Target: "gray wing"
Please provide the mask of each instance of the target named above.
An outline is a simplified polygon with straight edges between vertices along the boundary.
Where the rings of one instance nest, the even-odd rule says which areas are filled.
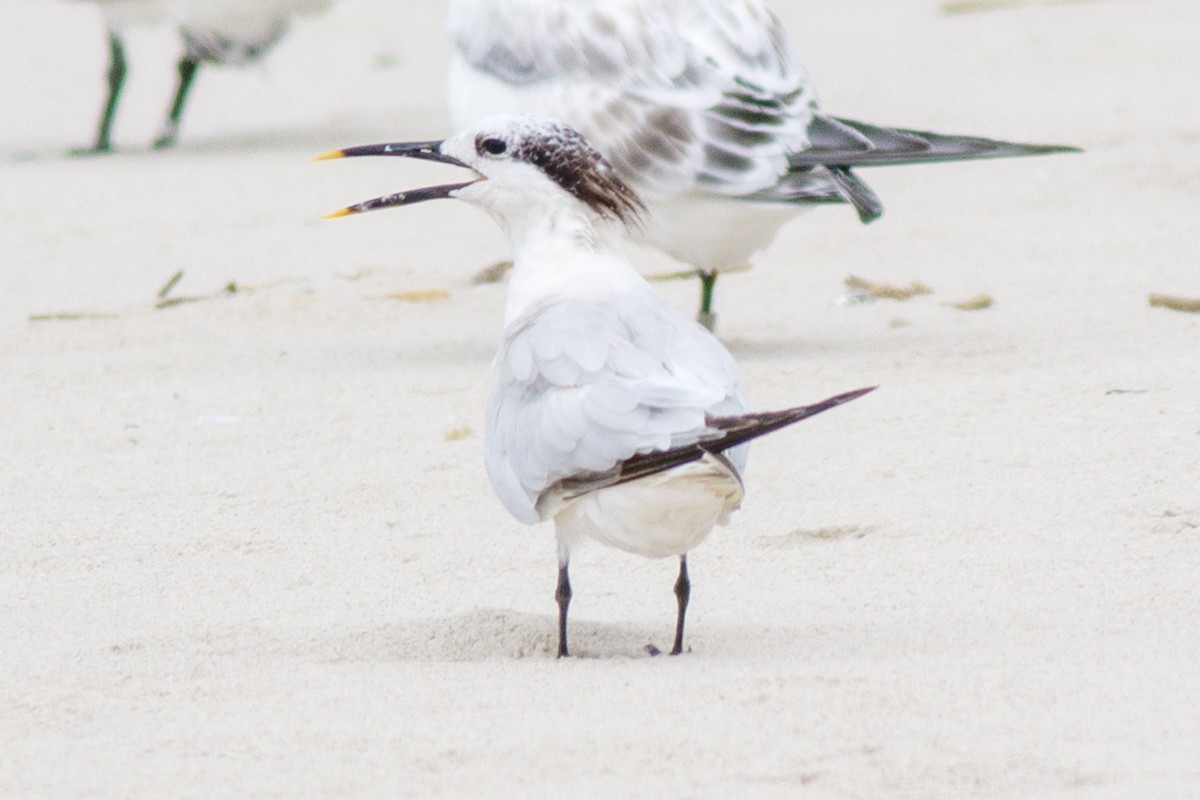
[[[1055,145],[1024,144],[971,136],[950,135],[904,129],[890,128],[833,117],[817,112],[813,116],[807,132],[809,143],[803,150],[789,154],[789,170],[776,185],[756,193],[748,199],[790,203],[847,202],[853,204],[863,222],[871,222],[883,214],[882,203],[872,190],[852,171],[853,167],[896,165],[990,158],[1017,157],[1069,152],[1077,152],[1077,148]]]
[[[854,206],[862,222],[868,223],[883,215],[883,204],[871,188],[848,167],[819,165],[815,166],[797,166],[781,177],[776,184],[767,189],[743,196],[743,199],[764,202],[805,204],[816,203],[849,203]]]
[[[1030,156],[1079,151],[1075,147],[1056,145],[1024,144],[973,136],[953,135],[880,126],[825,115],[818,113],[813,118],[808,130],[809,147],[793,154],[788,158],[794,169],[821,165],[848,167],[912,164],[943,161]]]
[[[611,0],[607,3],[534,0],[459,0],[451,5],[448,28],[454,50],[450,98],[456,125],[463,126],[491,113],[536,112],[557,116],[582,131],[649,202],[695,188],[738,196],[771,186],[788,170],[787,154],[806,146],[805,132],[813,112],[814,93],[781,25],[760,0]]]
[[[110,30],[122,32],[132,25],[150,23],[158,23],[168,18],[166,9],[157,3],[136,3],[120,2],[116,0],[99,0],[99,7]]]
[[[494,364],[494,384],[488,406],[485,435],[487,472],[500,499],[512,514],[527,524],[539,521],[538,500],[545,491],[566,478],[608,472],[632,456],[688,445],[719,433],[707,423],[709,418],[741,413],[746,407],[742,383],[734,360],[719,342],[694,322],[682,318],[655,296],[631,298],[619,307],[561,300],[536,306],[510,326]],[[745,462],[745,452],[729,454],[739,472]]]
[[[293,15],[320,11],[329,6],[332,0],[254,0],[250,2],[215,2],[211,0],[168,0],[167,5],[171,17],[182,29],[189,57],[214,63],[241,64],[257,60],[277,44],[289,28]]]

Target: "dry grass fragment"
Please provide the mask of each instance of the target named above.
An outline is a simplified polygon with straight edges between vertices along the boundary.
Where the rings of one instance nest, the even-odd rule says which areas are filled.
[[[966,311],[981,310],[989,308],[995,303],[993,299],[990,295],[981,294],[959,302],[949,303],[945,304],[951,307]]]
[[[944,0],[941,4],[942,12],[948,15],[1008,9],[1037,4],[1046,5],[1057,5],[1076,4],[1084,2],[1088,2],[1092,0]]]
[[[645,274],[646,280],[659,282],[665,281],[691,279],[699,276],[700,272],[699,270],[692,268],[690,269],[660,273]],[[747,264],[737,266],[719,270],[719,274],[728,274],[748,271],[752,265]]]
[[[177,270],[157,293],[157,297],[161,300],[166,299],[170,293],[181,280],[184,276],[184,270]]]
[[[182,277],[182,272],[178,272],[163,288],[158,295],[160,299],[156,302],[154,307],[160,310],[186,304],[206,301],[249,291],[248,287],[241,286],[232,280],[220,290],[210,295],[193,295],[174,297],[165,296],[179,281]]]
[[[414,303],[429,302],[445,300],[449,298],[450,294],[449,290],[442,288],[424,289],[399,291],[383,295],[378,299],[391,299]]]
[[[444,440],[448,442],[461,440],[469,437],[474,434],[471,427],[467,425],[461,425],[446,430],[443,435]]]
[[[59,321],[100,320],[107,320],[116,319],[120,316],[114,313],[94,312],[49,312],[51,313],[32,314],[28,316],[28,320],[32,322]]]
[[[477,285],[498,283],[504,280],[513,267],[513,262],[510,260],[501,260],[481,270],[471,279],[471,283]]]
[[[1149,295],[1149,302],[1152,307],[1161,307],[1183,312],[1194,313],[1200,313],[1200,299],[1188,298],[1170,295],[1153,293]]]
[[[906,300],[919,295],[932,294],[933,290],[926,285],[918,281],[913,281],[906,287],[900,287],[884,282],[871,281],[855,276],[849,276],[844,280],[845,285],[849,288],[880,299]]]

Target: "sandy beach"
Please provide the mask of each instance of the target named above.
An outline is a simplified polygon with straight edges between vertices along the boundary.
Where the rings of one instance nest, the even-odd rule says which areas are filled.
[[[933,1],[774,2],[830,111],[875,123],[1084,147],[1079,155],[864,171],[888,211],[867,227],[846,207],[820,209],[791,222],[751,270],[721,280],[719,333],[743,368],[754,406],[775,409],[878,383],[875,394],[754,444],[743,509],[693,554],[688,654],[650,658],[645,644],[670,645],[675,561],[647,561],[595,545],[572,560],[574,659],[555,660],[554,534],[513,521],[493,495],[483,468],[483,410],[506,287],[471,280],[507,253],[501,233],[481,212],[450,201],[323,223],[320,216],[352,201],[445,180],[447,166],[372,159],[312,164],[311,156],[338,146],[446,136],[442,1],[345,0],[327,14],[304,19],[260,66],[201,73],[176,150],[148,150],[171,92],[178,41],[169,29],[140,29],[130,36],[130,74],[111,156],[69,157],[93,136],[107,56],[102,20],[90,3],[6,0],[0,40],[0,798],[495,798],[607,797],[1000,800],[1200,797],[1200,314],[1150,306],[1152,292],[1200,299],[1200,6],[1193,0],[1098,0],[951,13]],[[905,301],[848,302],[850,276],[934,290]],[[694,308],[694,283],[656,283],[683,311]],[[679,268],[660,255],[636,252],[648,274]],[[987,309],[953,306],[986,294]]]

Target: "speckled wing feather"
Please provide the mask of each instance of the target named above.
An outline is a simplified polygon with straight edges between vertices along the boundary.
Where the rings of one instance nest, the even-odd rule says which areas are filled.
[[[487,411],[487,469],[498,495],[508,510],[525,523],[539,521],[538,501],[547,490],[571,476],[605,473],[635,455],[693,444],[718,433],[708,420],[741,413],[746,409],[742,383],[734,360],[720,344],[693,322],[683,319],[654,294],[646,293],[617,304],[602,305],[574,300],[559,300],[535,305],[510,327],[494,363],[494,384]],[[745,451],[729,454],[739,472],[745,462]]]
[[[250,62],[262,56],[276,44],[288,30],[293,15],[324,10],[333,0],[186,0],[165,0],[170,15],[182,31],[189,56],[201,61],[226,64],[241,64]]]
[[[812,114],[813,92],[780,24],[760,0],[609,0],[559,3],[551,14],[538,10],[539,0],[455,0],[449,14],[449,34],[455,50],[450,95],[454,122],[460,126],[491,113],[532,110],[555,114],[582,131],[649,202],[700,186],[705,190],[735,197],[773,186],[788,169],[788,153],[806,147],[805,133]]]
[[[98,0],[97,4],[103,15],[110,30],[121,31],[132,25],[159,22],[167,18],[167,12],[162,0]]]

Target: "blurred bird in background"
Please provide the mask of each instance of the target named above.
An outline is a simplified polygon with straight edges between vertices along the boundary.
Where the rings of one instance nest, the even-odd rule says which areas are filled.
[[[112,149],[112,129],[127,71],[124,34],[130,26],[147,23],[166,23],[178,27],[185,47],[177,65],[178,78],[173,98],[154,147],[167,148],[176,142],[187,98],[201,64],[245,64],[259,59],[273,47],[287,31],[292,16],[297,13],[320,11],[329,6],[332,0],[87,0],[99,6],[107,23],[110,51],[110,62],[107,74],[107,92],[94,143],[87,152],[106,152]]]
[[[447,28],[452,50],[448,90],[452,123],[458,129],[496,113],[533,112],[559,117],[583,133],[634,188],[650,210],[639,238],[696,269],[703,287],[698,319],[712,329],[714,284],[720,271],[746,265],[752,255],[770,244],[780,227],[800,211],[827,203],[851,203],[864,223],[880,217],[883,204],[853,170],[859,167],[1058,153],[1075,148],[1024,144],[884,127],[826,115],[783,27],[762,0],[450,0]]]

